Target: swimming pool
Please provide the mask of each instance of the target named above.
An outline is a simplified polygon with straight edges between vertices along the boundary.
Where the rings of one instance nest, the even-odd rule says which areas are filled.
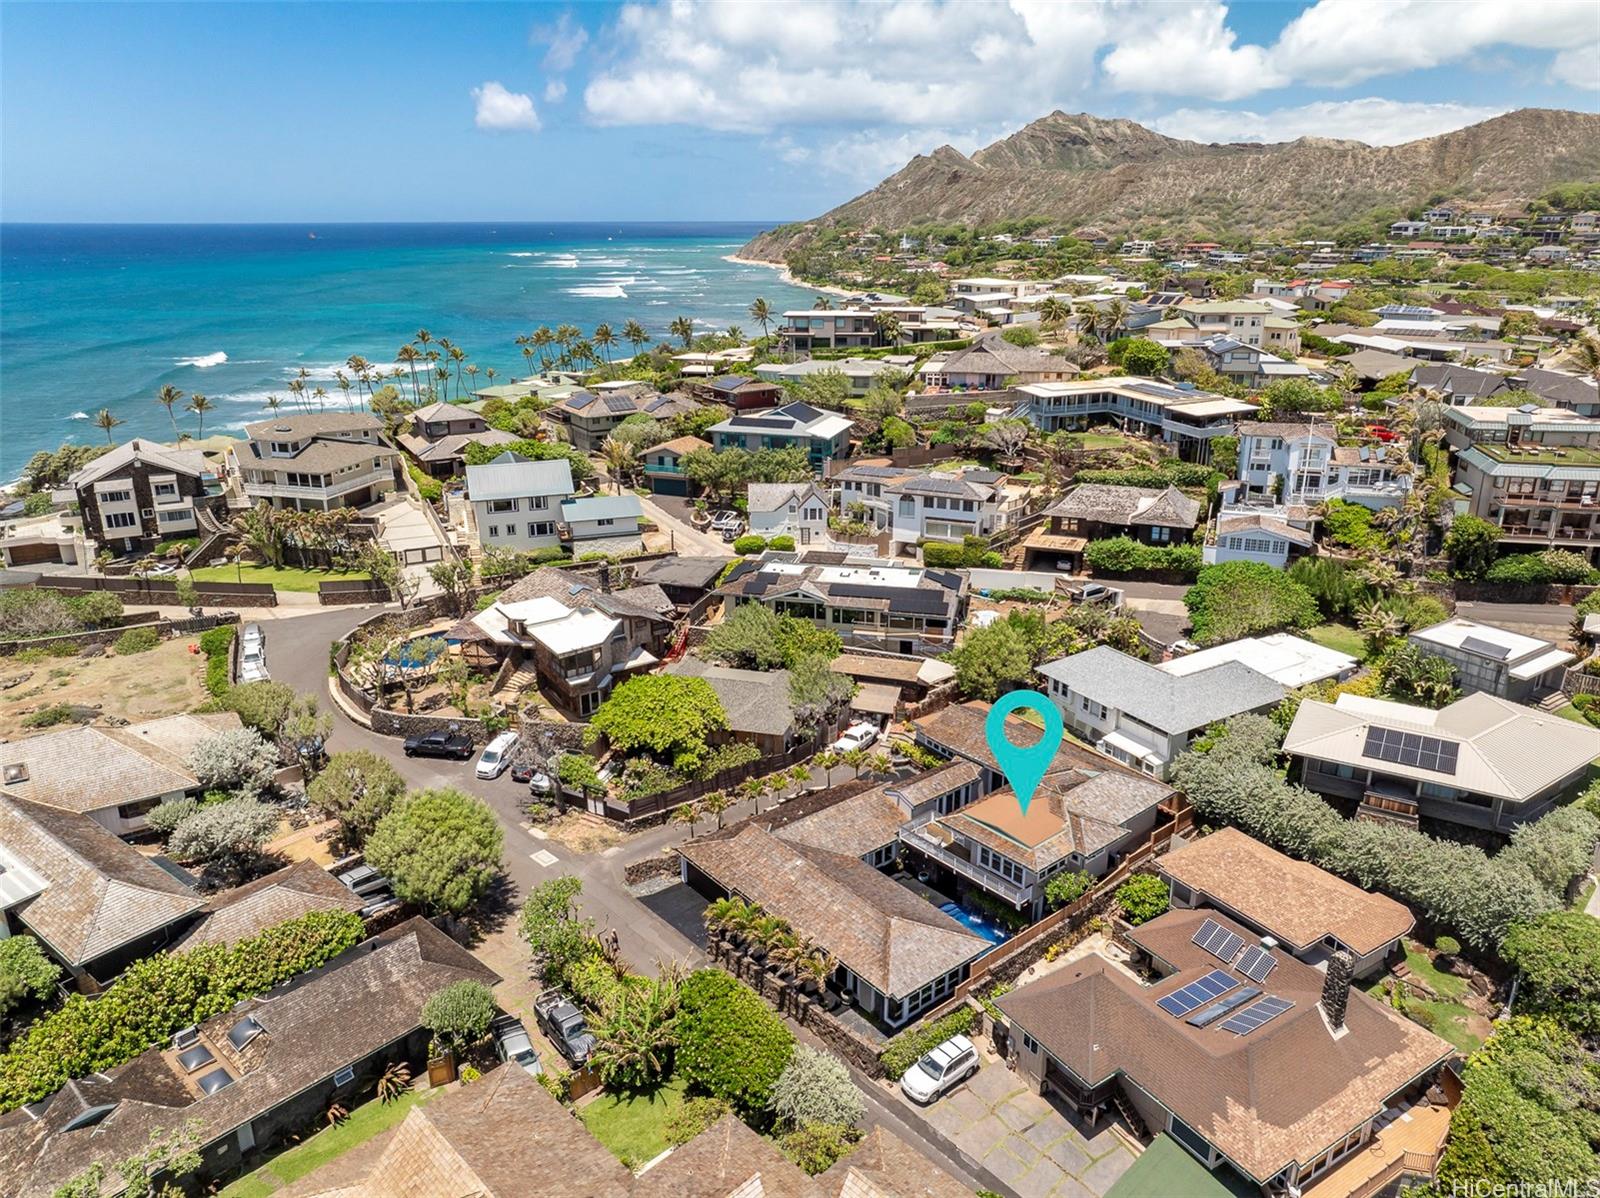
[[[410,669],[417,669],[429,665],[441,653],[440,642],[435,638],[418,638],[404,643],[388,653],[385,658],[385,664]]]
[[[989,917],[982,914],[969,911],[953,901],[941,905],[939,909],[977,935],[997,945],[1008,939],[1010,934]]]

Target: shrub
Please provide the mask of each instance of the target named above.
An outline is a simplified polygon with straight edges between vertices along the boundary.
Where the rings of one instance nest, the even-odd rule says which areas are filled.
[[[1495,523],[1470,515],[1461,515],[1454,518],[1442,548],[1450,556],[1455,577],[1472,581],[1482,578],[1492,565],[1501,531]]]
[[[793,1037],[780,1018],[744,983],[718,970],[706,969],[691,974],[684,982],[679,994],[677,1069],[691,1085],[729,1103],[747,1118],[763,1114],[771,1102],[773,1089],[794,1051]]]
[[[232,625],[222,625],[202,633],[198,643],[207,660],[206,675],[206,689],[214,696],[219,698],[225,695],[229,688],[229,660],[232,643],[236,634],[236,628]]]
[[[119,655],[126,656],[150,651],[158,647],[161,642],[159,634],[155,628],[135,628],[123,633],[114,644],[115,652]]]
[[[1389,545],[1389,537],[1373,525],[1373,513],[1364,506],[1335,499],[1328,502],[1324,525],[1327,534],[1335,544],[1358,550],[1379,550]]]
[[[733,552],[741,557],[760,553],[767,548],[767,542],[764,537],[753,534],[746,534],[737,538],[733,543]]]
[[[419,496],[426,502],[435,503],[443,502],[443,486],[439,480],[431,477],[424,472],[414,463],[407,461],[407,472],[417,488]]]
[[[771,1110],[782,1126],[798,1128],[810,1123],[822,1123],[848,1127],[858,1124],[865,1114],[865,1103],[844,1062],[835,1056],[804,1045],[797,1045],[787,1065],[773,1087]]]
[[[68,704],[52,704],[29,714],[22,721],[23,726],[29,728],[48,728],[74,719],[74,709]]]
[[[938,542],[926,541],[919,544],[925,566],[933,568],[1000,568],[1003,562],[1000,554],[989,549],[987,540],[980,536],[965,536],[961,545]]]
[[[732,1110],[728,1103],[718,1098],[706,1096],[689,1097],[666,1116],[663,1127],[664,1133],[669,1143],[674,1146],[681,1146],[707,1130]]]
[[[169,835],[167,843],[168,851],[180,860],[205,863],[239,861],[257,855],[277,829],[280,817],[277,810],[251,797],[244,797],[204,806],[182,818]]]
[[[27,998],[42,1002],[50,997],[63,971],[44,954],[37,940],[29,935],[17,934],[0,941],[0,1017],[4,1016]]]
[[[820,1123],[808,1123],[783,1135],[779,1142],[779,1148],[790,1161],[807,1174],[813,1176],[825,1172],[849,1152],[861,1138],[861,1134],[856,1128]]]
[[[684,773],[696,769],[708,751],[707,739],[712,732],[727,728],[727,716],[714,688],[703,678],[668,675],[645,675],[621,683],[595,713],[590,722],[590,732],[604,735],[617,752],[627,755],[644,752]]]
[[[1313,626],[1320,618],[1317,601],[1309,591],[1280,570],[1262,562],[1232,561],[1201,568],[1196,584],[1185,593],[1184,602],[1189,611],[1195,640],[1202,645],[1216,645],[1259,633]]]
[[[362,843],[405,792],[404,780],[387,760],[367,750],[355,750],[335,753],[307,787],[307,796],[313,806],[341,823],[348,838],[356,843]]]
[[[1126,536],[1090,541],[1083,558],[1096,574],[1120,574],[1150,571],[1167,570],[1191,574],[1197,573],[1202,564],[1202,551],[1199,546],[1186,543],[1167,546],[1146,545]]]
[[[492,991],[482,983],[468,979],[451,983],[432,995],[424,1005],[421,1021],[441,1046],[460,1051],[478,1043],[486,1036],[496,1011],[496,1004]]]
[[[1169,907],[1169,893],[1166,884],[1154,874],[1136,874],[1121,885],[1115,893],[1116,901],[1131,924],[1140,925],[1166,912]]]
[[[434,910],[460,914],[475,904],[502,870],[503,832],[494,814],[483,801],[451,787],[411,793],[379,820],[366,844],[367,862],[392,879],[397,897]]]
[[[1512,926],[1500,949],[1505,961],[1522,974],[1521,1009],[1527,1013],[1549,1015],[1574,1031],[1588,1035],[1600,1031],[1600,922],[1581,911],[1558,911]]]
[[[770,539],[765,547],[775,551],[793,551],[796,547],[795,539],[788,535],[780,535]]]
[[[1092,889],[1095,883],[1091,876],[1081,871],[1064,871],[1051,878],[1046,885],[1045,895],[1052,908],[1062,907],[1070,904]]]
[[[978,1021],[978,1012],[969,1005],[964,1005],[937,1020],[919,1027],[908,1028],[889,1040],[879,1054],[879,1060],[891,1080],[897,1080],[918,1060],[930,1050],[954,1035],[969,1033]]]
[[[277,750],[254,729],[242,728],[217,733],[197,743],[188,758],[188,764],[203,787],[235,791],[248,796],[258,795],[272,786],[277,766]]]
[[[316,968],[359,942],[365,932],[361,917],[348,912],[317,912],[278,925],[232,946],[205,945],[181,954],[160,953],[137,961],[94,1000],[74,993],[58,1010],[37,1020],[0,1055],[0,1112],[51,1095],[68,1080],[119,1065],[169,1037],[180,1028],[200,1022],[309,969]]]
[[[147,822],[150,829],[165,839],[186,819],[200,809],[199,801],[186,795],[175,798],[165,799],[148,813]]]

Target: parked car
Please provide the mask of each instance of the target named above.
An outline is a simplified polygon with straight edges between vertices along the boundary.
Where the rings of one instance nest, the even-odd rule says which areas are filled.
[[[180,568],[177,564],[170,562],[158,562],[148,569],[147,576],[153,578],[162,578],[171,577],[179,573]]]
[[[970,1039],[963,1035],[956,1035],[934,1047],[905,1072],[900,1082],[904,1093],[915,1102],[922,1104],[930,1103],[976,1072],[979,1067],[978,1054]]]
[[[470,737],[460,733],[441,730],[406,738],[403,748],[406,757],[416,756],[450,758],[465,760],[472,756],[473,744]]]
[[[830,747],[835,751],[840,753],[869,748],[876,740],[880,731],[874,724],[864,721],[850,725]]]
[[[510,730],[497,735],[487,744],[478,760],[475,772],[479,779],[490,779],[499,777],[510,766],[510,754],[518,739],[518,735]]]
[[[588,1030],[583,1013],[569,998],[559,991],[544,991],[536,998],[534,1007],[537,1023],[546,1036],[574,1067],[580,1067],[587,1062],[595,1046],[595,1038]]]
[[[257,622],[243,625],[239,635],[239,682],[246,683],[271,680],[265,659],[265,633]]]
[[[711,525],[712,531],[720,534],[724,541],[729,542],[737,539],[744,530],[744,522],[737,512],[732,510],[723,510],[714,513]]]
[[[1116,608],[1122,605],[1124,593],[1121,589],[1109,587],[1102,583],[1085,582],[1068,588],[1068,595],[1072,602],[1082,604],[1104,604]]]
[[[518,761],[511,767],[512,782],[528,785],[531,791],[536,794],[545,794],[550,792],[552,786],[551,779],[545,774],[539,771],[531,761]]]
[[[541,1076],[543,1069],[537,1052],[533,1047],[531,1038],[522,1021],[511,1015],[504,1015],[495,1019],[491,1025],[496,1054],[501,1061],[517,1063],[532,1076]]]

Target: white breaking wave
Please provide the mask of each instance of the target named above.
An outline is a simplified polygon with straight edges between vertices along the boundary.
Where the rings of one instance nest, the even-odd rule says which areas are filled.
[[[594,298],[627,299],[628,295],[622,286],[615,284],[598,284],[574,287],[565,289],[566,294],[583,297]]]
[[[89,420],[92,418],[88,413],[81,411],[76,411],[68,418],[75,420]]]
[[[193,357],[179,358],[175,360],[178,365],[204,369],[223,364],[229,360],[226,352],[218,351],[214,353]]]
[[[519,252],[509,252],[505,255],[515,258],[531,258],[536,256],[535,252],[521,251]]]

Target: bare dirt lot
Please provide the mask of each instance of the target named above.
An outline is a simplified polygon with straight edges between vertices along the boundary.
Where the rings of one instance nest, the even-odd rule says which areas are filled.
[[[91,658],[11,657],[0,659],[0,739],[12,739],[52,729],[31,729],[23,725],[24,717],[35,710],[58,704],[98,706],[102,714],[135,722],[193,710],[209,698],[204,686],[205,657],[187,652],[193,638],[180,637],[163,643],[155,649],[125,658],[108,651],[104,656]],[[5,684],[25,675],[15,686]]]

